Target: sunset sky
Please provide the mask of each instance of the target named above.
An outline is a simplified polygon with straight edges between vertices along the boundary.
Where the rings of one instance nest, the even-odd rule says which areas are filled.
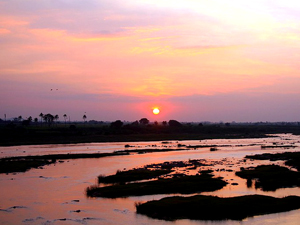
[[[160,121],[174,119],[185,122],[210,121],[215,122],[300,121],[300,1],[292,0],[226,0],[95,0],[0,0],[0,118],[4,119],[5,113],[8,119],[22,115],[24,119],[29,116],[36,117],[41,113],[58,114],[63,121],[63,114],[67,114],[73,120],[81,120],[85,113],[88,120],[114,121],[118,119],[132,121],[145,117],[152,121]],[[162,112],[158,115],[153,115],[152,110],[156,106]]]

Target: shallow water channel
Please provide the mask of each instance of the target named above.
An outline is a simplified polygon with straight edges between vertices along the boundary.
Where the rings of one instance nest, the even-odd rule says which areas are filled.
[[[274,192],[265,192],[252,188],[247,188],[246,181],[235,176],[234,172],[240,168],[273,163],[281,165],[282,162],[244,160],[243,156],[270,152],[275,153],[289,151],[300,151],[300,137],[288,134],[283,134],[278,137],[273,137],[261,139],[231,139],[192,141],[169,141],[168,143],[156,142],[110,143],[94,143],[70,145],[48,145],[0,147],[1,157],[28,155],[39,155],[63,153],[74,153],[111,152],[119,150],[147,149],[151,148],[166,149],[178,149],[178,144],[187,145],[218,145],[218,151],[210,151],[210,147],[192,148],[184,151],[152,153],[107,157],[96,159],[84,159],[66,160],[38,169],[32,169],[24,173],[6,174],[0,174],[0,224],[102,224],[106,225],[115,224],[136,225],[134,224],[186,225],[273,224],[284,224],[295,225],[300,223],[300,210],[295,210],[288,212],[248,218],[242,221],[196,221],[188,220],[166,221],[152,219],[135,213],[135,203],[162,198],[171,195],[156,195],[113,199],[99,198],[86,198],[85,189],[90,186],[96,184],[97,176],[101,174],[106,175],[114,174],[117,170],[130,169],[143,166],[147,164],[160,163],[167,161],[186,161],[190,159],[205,159],[212,163],[206,169],[226,169],[213,173],[217,176],[222,176],[229,184],[219,191],[203,193],[202,194],[225,197],[252,194],[261,194],[279,197],[291,195],[300,195],[300,188],[290,188],[280,189]],[[261,149],[262,145],[277,145],[295,145],[295,148],[272,148]],[[199,170],[186,172],[191,174]],[[125,145],[132,146],[125,149]]]

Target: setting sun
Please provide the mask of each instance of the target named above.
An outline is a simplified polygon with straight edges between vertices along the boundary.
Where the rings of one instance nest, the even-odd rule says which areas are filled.
[[[153,114],[157,115],[158,113],[159,115],[160,111],[158,108],[154,108],[153,110]]]

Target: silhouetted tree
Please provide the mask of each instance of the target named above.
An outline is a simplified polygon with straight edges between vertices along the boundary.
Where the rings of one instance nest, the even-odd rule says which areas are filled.
[[[178,127],[182,126],[182,124],[176,120],[169,120],[168,124],[169,122],[169,126],[174,127]]]
[[[138,124],[140,123],[136,120],[135,122],[131,123],[131,125],[136,126],[140,125]]]
[[[38,118],[34,118],[34,121],[36,125],[38,122]]]
[[[54,116],[51,114],[49,113],[43,116],[44,121],[49,125],[47,126],[51,126],[52,122],[53,124]]]
[[[157,126],[158,124],[157,120],[156,122],[155,120],[154,125]]]
[[[162,124],[165,126],[167,126],[167,121],[163,121]]]
[[[143,125],[145,125],[149,124],[149,120],[147,118],[143,118],[139,120],[139,123]]]
[[[120,120],[115,120],[117,121],[113,122],[110,124],[111,128],[118,129],[119,129],[123,126],[123,122]]]
[[[65,125],[66,125],[67,115],[65,113],[63,116],[65,121]]]
[[[23,119],[21,115],[17,118],[19,120],[17,121],[22,121]]]
[[[83,118],[84,122],[85,122],[87,117],[84,113]]]
[[[29,126],[32,121],[32,117],[30,116],[29,115],[28,119],[22,121],[22,125],[25,126]]]
[[[58,121],[59,117],[60,116],[56,115],[54,116],[54,120]]]
[[[41,123],[42,125],[42,121],[44,118],[44,114],[42,113],[40,113],[39,116],[41,119]]]
[[[22,122],[22,126],[29,126],[31,121],[32,120],[26,119],[28,120],[23,120]]]

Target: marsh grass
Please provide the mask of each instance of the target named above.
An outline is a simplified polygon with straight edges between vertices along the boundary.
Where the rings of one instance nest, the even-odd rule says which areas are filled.
[[[134,169],[125,171],[117,171],[117,173],[113,175],[105,176],[102,175],[98,176],[98,183],[107,183],[105,184],[112,183],[121,183],[134,181],[151,179],[159,177],[159,176],[167,174],[171,172],[171,170],[169,169],[158,169],[152,170],[145,168],[136,168],[138,169]]]
[[[262,145],[261,148],[264,149],[272,148],[270,149],[275,148],[283,148],[287,149],[291,148],[295,148],[298,146],[292,145]]]
[[[229,219],[236,220],[240,220],[257,215],[261,215],[288,211],[300,208],[300,197],[296,196],[291,196],[283,198],[277,198],[260,195],[250,195],[237,197],[225,198],[197,195],[190,197],[170,197],[155,201],[151,201],[144,203],[136,203],[136,207],[137,213],[146,215],[153,218],[168,220],[184,219],[207,220],[225,220]]]
[[[162,179],[151,181],[135,183],[122,184],[110,186],[102,187],[98,187],[92,186],[87,188],[86,191],[87,196],[92,197],[100,197],[113,198],[133,196],[137,196],[159,194],[164,194],[179,193],[184,194],[197,193],[207,191],[213,191],[218,190],[224,187],[228,183],[219,178],[213,178],[211,174],[200,174],[202,175],[188,176],[176,176],[172,178],[166,179]]]
[[[21,160],[3,161],[1,159],[0,164],[0,173],[6,173],[21,172],[25,172],[30,169],[34,168],[38,168],[54,163],[55,161],[44,159],[25,159]]]
[[[285,167],[283,167],[276,165],[261,165],[254,168],[252,167],[244,169],[240,171],[236,172],[236,175],[242,178],[246,179],[250,186],[250,180],[256,180],[255,184],[255,188],[260,188],[265,191],[274,191],[280,188],[292,187],[296,186],[300,186],[300,173],[298,172],[292,171]]]
[[[245,158],[261,160],[272,160],[270,161],[284,160],[286,165],[296,168],[299,172],[300,170],[300,152],[283,152],[285,153],[281,153],[273,154],[267,153],[254,155],[250,155],[245,157]]]
[[[57,162],[57,160],[77,159],[84,158],[99,158],[111,156],[128,155],[128,153],[91,153],[89,154],[55,154],[47,155],[27,156],[9,157],[0,159],[0,173],[26,172],[28,170],[33,168],[37,168]]]
[[[180,148],[176,149],[140,149],[124,150],[116,151],[116,153],[128,153],[126,154],[135,153],[142,154],[146,153],[150,153],[165,152],[179,151],[188,150],[188,149],[183,148]]]

